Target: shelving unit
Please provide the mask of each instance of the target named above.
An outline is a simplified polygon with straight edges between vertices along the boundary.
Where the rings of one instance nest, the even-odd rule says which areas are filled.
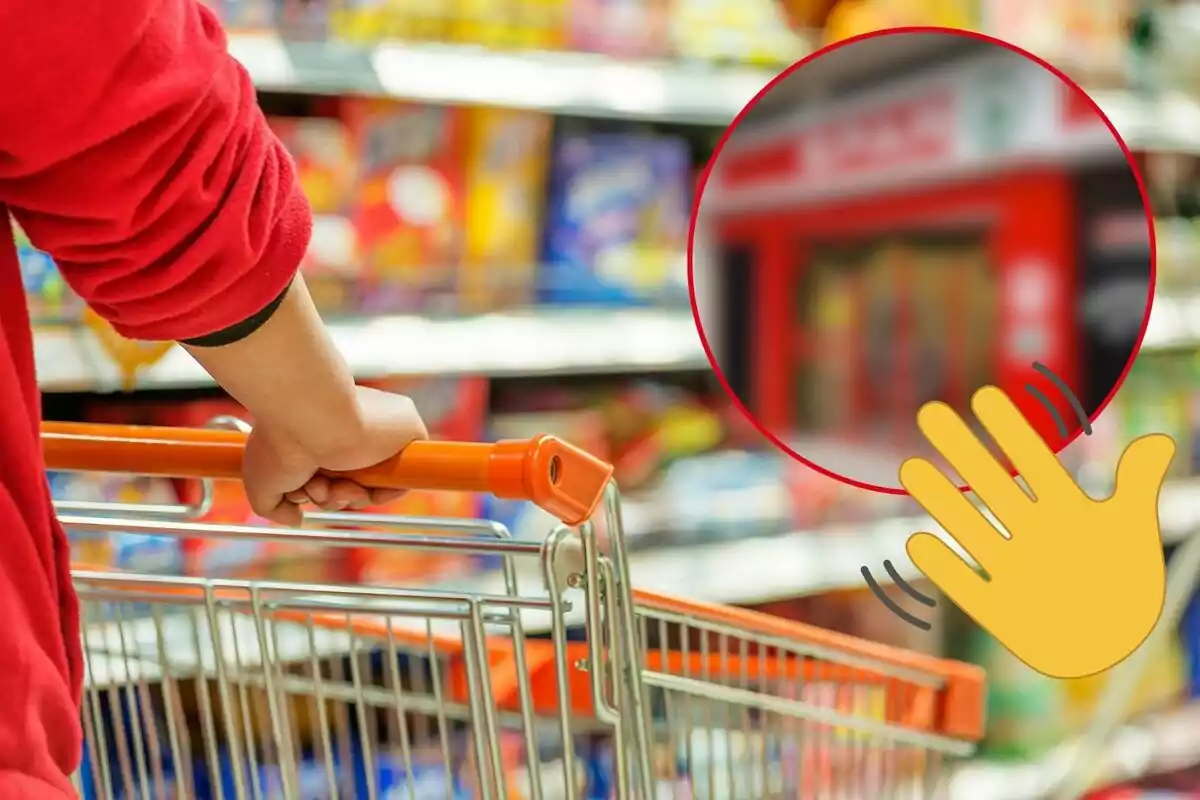
[[[562,116],[716,128],[726,125],[775,75],[766,69],[660,61],[629,61],[596,54],[495,52],[471,46],[386,42],[374,46],[292,41],[268,34],[234,34],[229,47],[264,93],[375,96],[443,104],[483,105],[540,111]],[[472,317],[392,316],[330,321],[330,330],[358,378],[460,376],[504,378],[706,372],[708,364],[688,309],[537,308]],[[938,527],[928,518],[914,516],[757,538],[633,551],[629,563],[636,585],[653,591],[697,597],[710,602],[746,605],[863,586],[862,566],[886,584],[882,563],[889,559],[906,581],[922,578],[903,552],[913,531]],[[1103,90],[1092,96],[1131,148],[1200,155],[1200,103],[1182,93],[1165,92],[1151,99],[1126,90]],[[91,332],[76,326],[41,327],[35,338],[41,386],[46,393],[110,393],[122,390],[122,380]],[[1113,778],[1124,778],[1200,761],[1200,749],[1178,750],[1171,745],[1200,723],[1199,708],[1193,704],[1126,727],[1112,749]],[[1059,753],[1039,762],[1020,765],[966,764],[951,787],[952,800],[1038,800],[1058,775],[1064,756]],[[1200,348],[1200,297],[1159,294],[1143,345],[1144,352]],[[1174,545],[1200,527],[1200,480],[1168,484],[1160,501],[1163,541]],[[180,347],[138,376],[138,391],[211,390],[212,381]],[[99,660],[88,667],[93,681],[155,680],[159,673],[150,655],[158,644],[152,621],[139,620],[119,633],[146,654],[135,677],[123,665]],[[662,525],[665,510],[650,496],[630,501],[624,515],[633,537]],[[438,584],[438,590],[502,594],[501,577],[493,573]],[[303,626],[280,625],[282,659],[307,657],[310,646]],[[760,496],[708,497],[712,509],[745,509],[748,516],[770,504]],[[321,656],[350,651],[349,637],[323,630],[316,645]],[[192,633],[171,620],[166,639],[187,651]],[[524,618],[531,633],[546,632],[547,615],[527,611]],[[113,623],[97,623],[92,634],[104,639],[121,638]],[[540,576],[532,567],[519,575],[524,587],[540,586]],[[204,671],[211,654],[196,654],[194,669]],[[229,634],[254,638],[238,621]],[[583,609],[574,609],[567,622],[582,623]],[[1172,254],[1185,263],[1189,254]]]
[[[575,374],[626,374],[706,369],[707,364],[689,312],[648,309],[606,310],[538,310],[471,317],[432,318],[416,316],[391,316],[330,322],[329,329],[359,379],[370,379],[398,375],[419,376],[478,375],[494,377]],[[35,344],[39,374],[43,392],[114,391],[121,389],[120,376],[89,331],[81,328],[65,327],[38,331]],[[138,376],[138,390],[195,389],[215,386],[209,377],[182,348],[177,348]]]

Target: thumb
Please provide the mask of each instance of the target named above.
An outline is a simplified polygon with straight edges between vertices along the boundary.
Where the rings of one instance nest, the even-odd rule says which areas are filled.
[[[1172,438],[1165,434],[1149,434],[1134,440],[1124,451],[1117,466],[1115,483],[1114,496],[1131,495],[1148,495],[1152,498],[1156,497],[1167,476],[1167,473],[1176,451],[1176,446]]]

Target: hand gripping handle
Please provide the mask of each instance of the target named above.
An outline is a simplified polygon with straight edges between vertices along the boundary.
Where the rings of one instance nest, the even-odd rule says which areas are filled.
[[[529,500],[571,526],[589,519],[601,501],[613,471],[612,466],[552,436],[544,435],[529,439],[483,443],[415,441],[394,457],[374,466],[341,474],[369,487],[451,491],[487,492],[501,498]],[[225,430],[46,422],[41,427],[46,466],[50,470],[120,473],[181,478],[241,479],[241,464],[246,434]]]

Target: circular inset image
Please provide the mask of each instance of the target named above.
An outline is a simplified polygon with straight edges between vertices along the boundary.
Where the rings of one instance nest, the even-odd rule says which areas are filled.
[[[938,459],[916,427],[917,410],[930,401],[946,402],[983,435],[970,410],[974,391],[989,384],[1004,390],[1056,452],[1089,428],[1128,372],[1146,329],[1154,287],[1154,241],[1144,188],[1128,149],[1096,104],[1061,73],[1029,54],[997,40],[955,29],[898,29],[852,39],[822,50],[777,77],[738,117],[719,145],[702,182],[689,244],[689,277],[699,333],[718,377],[741,410],[777,445],[817,470],[854,485],[899,495],[899,464],[914,455]]]

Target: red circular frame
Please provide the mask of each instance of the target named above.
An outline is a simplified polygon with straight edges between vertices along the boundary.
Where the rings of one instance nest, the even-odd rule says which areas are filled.
[[[1111,390],[1089,419],[1092,423],[1106,409],[1126,379],[1140,352],[1148,327],[1157,285],[1157,245],[1153,214],[1144,180],[1128,145],[1096,102],[1079,84],[1047,61],[1012,43],[978,32],[935,26],[907,26],[875,31],[848,38],[820,48],[782,71],[754,96],[738,113],[722,134],[700,177],[690,219],[687,250],[687,270],[689,297],[693,318],[706,357],[721,386],[739,412],[765,437],[783,452],[821,474],[850,486],[888,495],[908,495],[904,488],[875,485],[834,472],[798,453],[758,420],[732,389],[717,361],[705,332],[696,298],[694,275],[694,241],[700,202],[714,166],[729,138],[748,112],[781,81],[807,64],[834,50],[877,37],[916,33],[952,35],[1000,46],[1041,66],[1086,100],[1099,119],[1103,122],[1119,147],[1136,183],[1144,212],[1149,236],[1150,255],[1148,297],[1141,325],[1128,360]],[[1057,452],[1069,446],[1082,432],[1081,428],[1062,443]]]

